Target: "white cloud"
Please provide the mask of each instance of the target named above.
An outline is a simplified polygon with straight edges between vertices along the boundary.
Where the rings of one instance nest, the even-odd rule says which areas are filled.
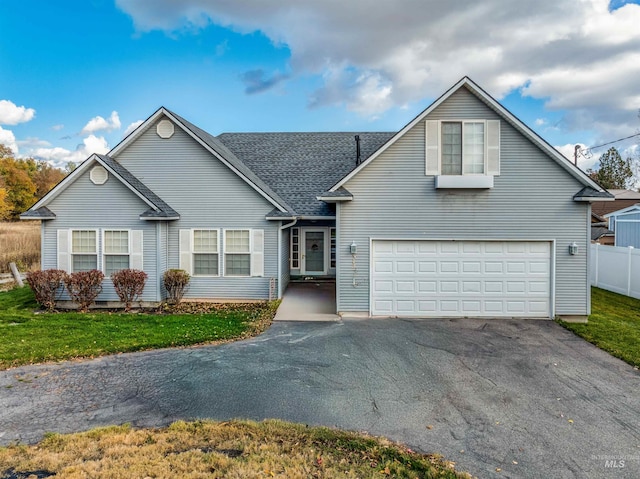
[[[0,127],[0,144],[3,144],[12,150],[16,155],[18,152],[18,147],[14,133],[10,130],[6,130]]]
[[[546,119],[542,118],[537,118],[534,123],[535,123],[536,126],[542,126],[546,124],[548,124],[547,123]]]
[[[51,127],[51,129],[55,131],[59,131],[65,128],[63,124],[56,124]]]
[[[93,135],[89,135],[75,150],[70,150],[60,147],[47,148],[45,147],[34,148],[29,152],[29,156],[32,156],[37,159],[47,161],[59,168],[63,168],[70,161],[78,164],[82,162],[94,153],[103,154],[109,152],[109,147],[105,138]]]
[[[627,135],[638,127],[636,113],[640,105],[637,81],[640,75],[640,5],[630,4],[609,12],[609,0],[540,0],[536,2],[515,2],[511,0],[496,0],[452,2],[415,0],[380,1],[373,8],[369,0],[306,2],[287,0],[230,2],[226,0],[156,0],[115,0],[119,7],[131,16],[138,30],[194,31],[214,23],[245,34],[261,30],[276,45],[285,45],[291,50],[291,76],[320,74],[325,84],[311,98],[312,105],[340,104],[369,117],[387,109],[438,95],[463,76],[469,75],[498,99],[517,88],[523,94],[544,100],[548,109],[567,111],[562,126],[570,130],[589,128],[598,131],[602,139]]]
[[[91,119],[83,128],[81,132],[81,135],[91,134],[100,131],[106,131],[108,132],[122,128],[118,113],[115,111],[113,111],[108,119],[106,119],[100,116],[97,116]]]
[[[27,108],[23,106],[18,106],[8,100],[0,100],[0,125],[14,125],[32,120],[35,115],[35,110],[31,108]]]
[[[131,133],[139,126],[145,121],[143,120],[137,120],[137,121],[130,123],[125,130],[123,134],[123,138],[127,136]]]

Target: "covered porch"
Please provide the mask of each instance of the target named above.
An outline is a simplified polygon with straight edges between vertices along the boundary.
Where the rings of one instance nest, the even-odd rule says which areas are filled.
[[[329,280],[310,280],[306,281],[291,281],[284,293],[281,304],[274,319],[276,321],[336,321],[340,320],[340,316],[336,312],[336,304],[335,281]]]

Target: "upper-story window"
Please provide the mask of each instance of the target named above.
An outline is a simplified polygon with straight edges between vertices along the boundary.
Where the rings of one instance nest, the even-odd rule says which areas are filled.
[[[426,147],[426,164],[425,173],[436,177],[435,188],[491,188],[493,184],[493,176],[500,175],[500,120],[480,120],[429,120],[425,121]],[[465,179],[458,179],[454,177],[469,177]]]
[[[485,168],[485,126],[484,122],[443,122],[441,127],[442,145],[441,161],[442,167],[441,173],[445,175],[478,174],[484,174]]]

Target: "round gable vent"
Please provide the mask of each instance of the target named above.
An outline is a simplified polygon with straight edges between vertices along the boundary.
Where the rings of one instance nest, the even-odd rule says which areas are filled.
[[[164,139],[170,138],[174,133],[174,125],[170,120],[165,119],[160,121],[157,125],[157,132],[158,136]]]
[[[97,185],[102,185],[107,181],[108,177],[108,173],[106,169],[99,165],[97,165],[91,169],[90,174],[90,178],[93,183]]]

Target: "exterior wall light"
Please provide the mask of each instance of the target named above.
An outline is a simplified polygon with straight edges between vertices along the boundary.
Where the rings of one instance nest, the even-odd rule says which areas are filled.
[[[357,244],[356,246],[355,242],[351,242],[353,243],[350,246],[350,252],[353,256],[354,255],[357,253]]]
[[[574,241],[573,243],[569,245],[569,253],[570,255],[574,255],[578,254],[578,246]]]

